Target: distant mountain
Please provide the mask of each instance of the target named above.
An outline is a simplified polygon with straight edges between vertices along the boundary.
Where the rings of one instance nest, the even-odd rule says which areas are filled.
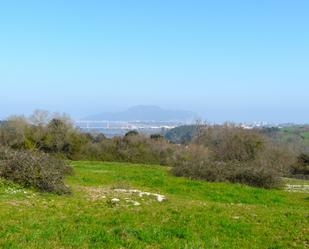
[[[177,121],[181,122],[190,121],[194,121],[198,116],[194,113],[189,111],[177,110],[166,110],[156,106],[145,106],[141,105],[139,106],[135,106],[128,109],[124,111],[111,113],[111,112],[102,113],[90,116],[85,118],[87,120],[98,120],[119,121]]]

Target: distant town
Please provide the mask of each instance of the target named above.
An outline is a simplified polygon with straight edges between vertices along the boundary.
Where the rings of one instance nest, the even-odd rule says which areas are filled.
[[[103,133],[108,136],[124,135],[127,132],[131,130],[136,130],[142,133],[150,134],[157,133],[165,132],[166,131],[182,125],[188,125],[193,123],[186,122],[188,123],[183,122],[171,121],[112,121],[104,120],[100,121],[90,120],[79,120],[75,122],[75,126],[81,130],[87,132],[96,132]]]
[[[82,131],[87,132],[91,132],[102,133],[109,137],[116,136],[120,136],[125,134],[131,130],[135,130],[145,134],[165,133],[167,131],[180,126],[187,125],[193,125],[197,123],[197,121],[142,121],[120,121],[98,120],[75,120],[75,126]],[[289,123],[277,124],[262,121],[260,122],[253,122],[235,123],[245,129],[251,129],[272,127],[281,128],[288,127],[296,124]]]

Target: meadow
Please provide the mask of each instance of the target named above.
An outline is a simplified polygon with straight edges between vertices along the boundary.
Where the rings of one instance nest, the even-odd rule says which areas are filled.
[[[308,191],[296,192],[287,192],[284,188],[267,190],[238,184],[224,183],[213,183],[173,176],[167,167],[120,163],[111,163],[79,161],[73,163],[75,174],[68,177],[65,182],[74,190],[71,195],[60,195],[39,192],[32,189],[25,189],[16,184],[0,179],[0,248],[164,248],[309,248],[309,200]],[[155,196],[139,195],[137,191],[129,193],[125,190],[138,190],[163,195],[167,200],[159,201]],[[293,180],[292,184],[307,184],[306,181]]]

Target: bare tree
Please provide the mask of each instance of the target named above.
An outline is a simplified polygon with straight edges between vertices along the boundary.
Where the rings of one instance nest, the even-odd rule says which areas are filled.
[[[39,126],[46,125],[50,120],[51,119],[50,114],[48,111],[44,110],[35,110],[31,116],[29,117],[29,121],[33,124]]]

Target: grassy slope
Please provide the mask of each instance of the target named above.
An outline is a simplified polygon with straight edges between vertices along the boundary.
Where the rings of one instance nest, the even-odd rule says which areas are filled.
[[[308,148],[307,146],[309,146],[309,135],[308,126],[307,128],[296,126],[290,126],[292,127],[287,127],[280,130],[279,135],[279,137],[282,139],[280,140],[286,143],[290,140],[292,141],[299,140],[301,144],[302,144]]]
[[[309,246],[308,194],[300,193],[290,193],[279,190],[265,190],[235,184],[221,183],[210,183],[179,178],[169,175],[167,167],[133,165],[114,163],[74,162],[76,175],[69,177],[68,182],[72,187],[74,192],[73,196],[57,196],[50,194],[43,194],[28,190],[19,189],[16,185],[0,182],[0,248],[305,248]],[[140,202],[141,206],[125,205],[124,196],[111,191],[113,187],[129,187],[164,194],[168,197],[167,201],[160,203],[151,198],[140,198],[136,196],[131,197]],[[115,196],[121,200],[119,205],[112,205],[109,200]],[[99,198],[105,194],[105,199]]]

